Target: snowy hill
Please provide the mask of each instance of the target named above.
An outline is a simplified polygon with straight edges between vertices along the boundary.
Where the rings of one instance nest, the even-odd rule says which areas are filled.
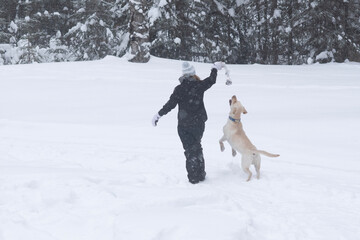
[[[360,64],[350,63],[340,64],[290,66],[229,65],[233,86],[225,86],[225,72],[219,72],[217,83],[206,93],[205,102],[209,118],[203,139],[207,176],[206,181],[194,186],[187,182],[183,151],[176,129],[176,110],[161,118],[157,128],[151,126],[151,118],[169,98],[181,72],[181,62],[156,58],[145,64],[136,64],[112,57],[99,61],[87,62],[0,66],[0,240],[35,240],[108,240],[203,240],[283,240],[354,240],[360,237],[360,139]],[[245,131],[254,144],[262,149],[282,155],[276,159],[262,157],[262,177],[248,182],[240,167],[240,156],[233,158],[228,144],[224,153],[220,152],[218,141],[229,112],[228,99],[235,94],[249,112],[242,119]],[[210,64],[193,63],[198,75],[202,78],[209,76]]]

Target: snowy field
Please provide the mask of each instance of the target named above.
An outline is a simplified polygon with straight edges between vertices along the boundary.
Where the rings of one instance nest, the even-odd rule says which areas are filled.
[[[360,63],[292,66],[229,65],[233,86],[226,86],[224,71],[219,72],[217,83],[206,93],[205,102],[209,118],[203,139],[207,178],[205,182],[194,186],[187,181],[183,151],[176,129],[177,108],[161,119],[155,129],[151,124],[151,119],[167,100],[176,85],[181,69],[181,62],[154,58],[148,64],[134,64],[122,59],[108,57],[100,61],[87,62],[0,66],[0,240],[246,240],[356,240],[360,237]],[[218,142],[229,113],[228,99],[235,94],[249,112],[242,120],[247,135],[258,148],[281,154],[279,158],[262,157],[262,175],[259,181],[255,178],[248,182],[239,165],[240,157],[232,158],[230,146],[225,143],[226,151],[221,153]],[[194,63],[198,75],[202,78],[209,76],[211,64]]]

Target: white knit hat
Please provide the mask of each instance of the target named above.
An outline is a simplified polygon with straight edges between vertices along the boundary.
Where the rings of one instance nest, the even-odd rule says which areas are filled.
[[[183,62],[182,67],[182,71],[183,75],[187,75],[192,76],[196,74],[195,69],[192,65],[189,64],[189,62]]]

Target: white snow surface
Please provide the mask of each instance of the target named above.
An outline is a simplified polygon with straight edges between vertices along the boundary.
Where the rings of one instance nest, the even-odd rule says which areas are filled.
[[[272,240],[354,240],[360,237],[360,126],[360,63],[291,66],[228,65],[234,85],[225,86],[225,71],[219,71],[217,83],[205,93],[205,103],[209,117],[202,142],[206,163],[207,179],[200,184],[192,185],[187,180],[182,146],[177,134],[177,109],[162,117],[156,127],[151,126],[151,119],[168,99],[181,72],[181,61],[152,58],[148,64],[128,63],[125,58],[108,57],[100,61],[84,62],[0,66],[0,240],[7,240],[179,240]],[[251,141],[260,149],[281,154],[279,158],[262,157],[261,178],[248,181],[240,166],[240,156],[232,157],[229,145],[221,153],[218,141],[229,112],[228,99],[235,94],[249,112],[242,119],[244,128]],[[201,78],[209,76],[211,64],[192,63]]]

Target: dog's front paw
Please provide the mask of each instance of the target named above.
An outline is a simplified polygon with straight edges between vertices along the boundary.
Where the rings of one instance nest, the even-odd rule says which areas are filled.
[[[232,149],[232,156],[235,157],[237,153],[236,150]]]
[[[225,149],[224,144],[220,142],[220,147],[222,153]]]

